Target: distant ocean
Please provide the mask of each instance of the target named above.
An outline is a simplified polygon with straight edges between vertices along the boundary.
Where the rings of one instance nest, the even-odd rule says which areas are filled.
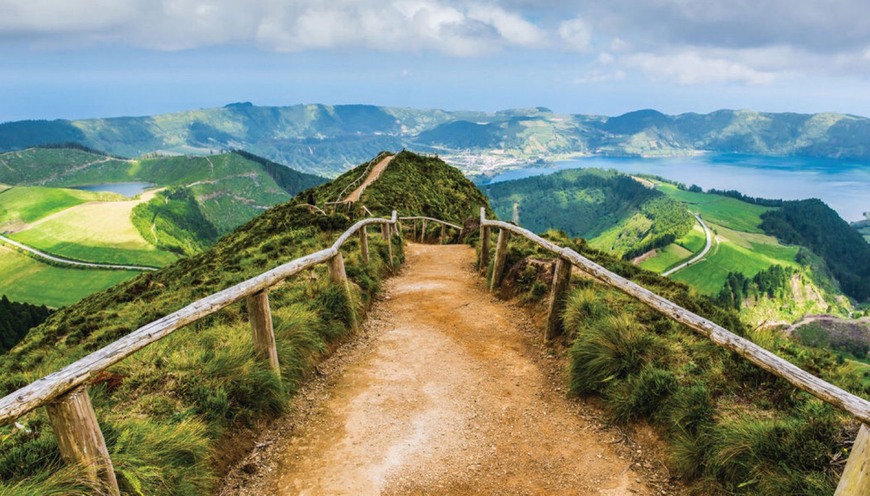
[[[791,157],[768,157],[749,155],[710,155],[657,159],[590,157],[558,162],[544,166],[537,166],[505,172],[492,177],[490,182],[499,182],[552,173],[560,170],[580,168],[592,168],[615,169],[621,172],[651,174],[690,185],[695,184],[705,189],[736,190],[748,196],[787,200],[813,198],[819,198],[833,208],[848,222],[864,219],[863,213],[870,211],[870,165],[838,160]]]

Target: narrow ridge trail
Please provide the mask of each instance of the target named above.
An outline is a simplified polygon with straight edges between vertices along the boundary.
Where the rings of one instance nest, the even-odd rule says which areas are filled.
[[[294,402],[295,411],[272,427],[273,434],[225,482],[221,494],[348,495],[391,494],[500,494],[646,495],[659,493],[647,486],[633,469],[631,458],[617,453],[618,438],[581,414],[579,403],[566,399],[558,378],[550,377],[552,364],[546,364],[526,327],[530,325],[522,312],[486,293],[473,269],[474,249],[461,245],[407,245],[407,264],[400,275],[387,281],[386,296],[375,305],[359,343],[341,358],[342,363],[317,380],[322,386],[302,391]]]
[[[379,178],[379,177],[393,159],[395,155],[389,155],[383,159],[377,164],[374,166],[364,181],[342,201],[345,202],[358,202],[362,194],[367,187]]]

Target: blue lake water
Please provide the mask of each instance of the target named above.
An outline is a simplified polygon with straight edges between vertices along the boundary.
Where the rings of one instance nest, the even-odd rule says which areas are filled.
[[[750,196],[785,200],[819,198],[833,208],[848,222],[864,219],[863,212],[870,212],[870,165],[843,161],[820,159],[768,157],[737,155],[702,155],[704,156],[653,159],[593,157],[583,158],[509,171],[493,176],[489,182],[499,182],[552,173],[561,170],[579,168],[594,168],[615,169],[621,172],[651,174],[681,182],[687,185],[696,184],[705,189],[736,190]]]
[[[149,188],[154,186],[154,184],[145,182],[125,182],[121,183],[108,183],[73,187],[70,189],[75,189],[98,192],[110,192],[117,193],[129,198],[137,195]]]

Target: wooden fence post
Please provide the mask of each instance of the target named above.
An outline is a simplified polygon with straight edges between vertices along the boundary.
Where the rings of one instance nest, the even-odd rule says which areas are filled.
[[[561,315],[565,305],[565,294],[569,286],[571,272],[572,266],[571,262],[562,258],[558,258],[556,264],[551,289],[547,322],[545,333],[545,340],[550,340],[560,334],[562,330]]]
[[[268,291],[264,290],[247,297],[246,300],[247,309],[252,329],[253,343],[256,351],[262,358],[266,360],[273,372],[279,377],[281,375],[269,301]]]
[[[48,413],[49,421],[54,431],[62,458],[67,464],[80,464],[86,468],[86,474],[100,494],[119,495],[120,493],[113,466],[91,403],[86,386],[79,386],[52,402],[45,405]]]
[[[420,240],[421,243],[425,242],[426,231],[427,227],[427,220],[423,218],[422,223],[422,227],[421,231]]]
[[[490,291],[495,291],[500,285],[502,276],[510,233],[504,229],[500,229],[497,243],[493,269],[490,286]]]
[[[414,242],[416,242],[417,238],[417,220],[412,220],[413,225],[412,240]]]
[[[446,226],[443,224],[441,224],[440,239],[439,244],[444,245],[445,231]]]
[[[390,224],[381,224],[382,232],[382,236],[387,245],[388,249],[388,265],[392,270],[393,264],[392,236],[391,235],[392,228]]]
[[[349,307],[352,328],[357,329],[357,324],[355,316],[349,283],[346,273],[342,254],[340,252],[327,261],[329,276],[332,283],[339,285],[344,289],[347,299]]]
[[[480,241],[480,250],[479,269],[485,272],[487,270],[489,259],[489,227],[484,226],[483,222],[485,219],[485,208],[481,206]]]
[[[870,494],[870,428],[866,424],[862,424],[855,441],[835,493],[835,496],[860,496]]]
[[[363,226],[359,231],[361,252],[364,263],[368,264],[370,260],[369,255],[368,241],[367,232],[367,226]]]

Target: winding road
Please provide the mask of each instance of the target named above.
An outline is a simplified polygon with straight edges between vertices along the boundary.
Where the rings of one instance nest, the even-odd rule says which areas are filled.
[[[706,242],[704,249],[694,257],[687,261],[662,273],[661,275],[667,277],[684,268],[701,260],[709,251],[712,246],[712,233],[708,226],[706,225],[698,214],[693,214],[705,232]]]
[[[78,261],[59,257],[40,251],[4,236],[0,234],[0,242],[10,245],[34,255],[37,257],[53,262],[78,268],[108,269],[115,270],[152,271],[159,270],[154,267],[131,265],[123,265],[96,263]]]

